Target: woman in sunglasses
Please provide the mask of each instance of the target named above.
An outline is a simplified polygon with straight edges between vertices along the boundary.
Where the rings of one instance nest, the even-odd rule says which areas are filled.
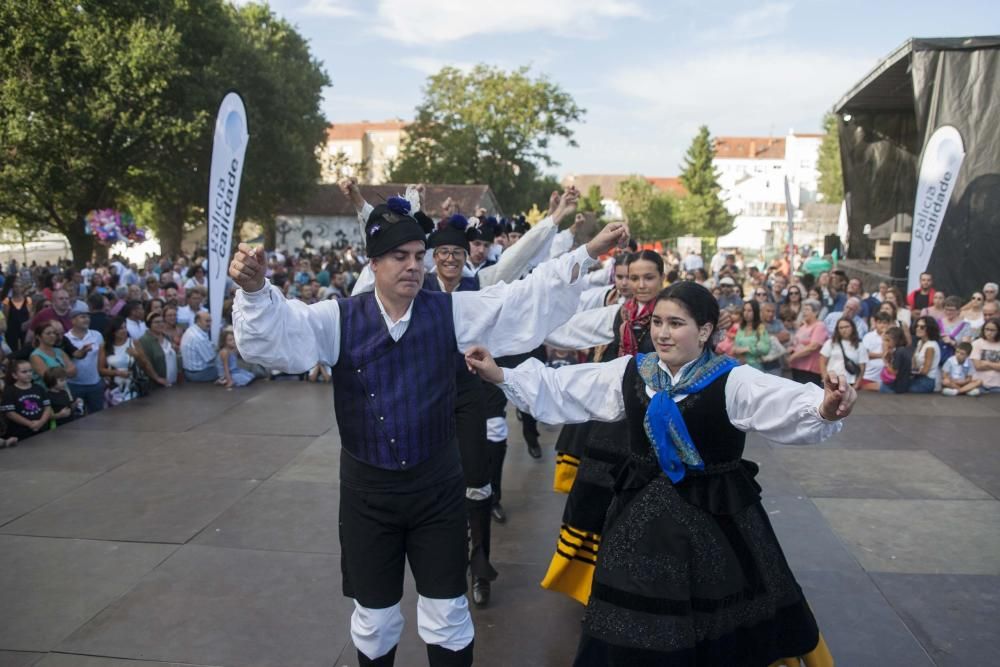
[[[915,336],[917,340],[916,350],[913,356],[912,370],[913,374],[909,389],[910,393],[932,393],[936,391],[940,382],[940,369],[941,353],[939,328],[937,322],[933,317],[922,316],[915,322]]]
[[[984,296],[982,292],[973,292],[972,299],[961,308],[961,317],[969,324],[971,338],[974,339],[979,336],[985,320],[983,313]]]

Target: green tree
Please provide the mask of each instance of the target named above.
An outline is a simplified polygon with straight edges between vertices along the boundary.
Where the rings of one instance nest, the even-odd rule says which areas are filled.
[[[78,264],[91,256],[94,240],[83,232],[83,217],[91,208],[133,206],[147,212],[155,229],[168,253],[179,247],[182,224],[201,218],[206,204],[214,113],[225,89],[242,88],[247,101],[252,135],[240,203],[241,214],[266,218],[277,200],[300,192],[315,180],[317,166],[314,152],[326,125],[318,111],[320,90],[328,81],[318,64],[310,58],[304,40],[260,4],[237,9],[221,0],[154,0],[58,1],[25,0],[0,6],[0,215],[16,219],[18,224],[61,232],[67,237]]]
[[[701,126],[686,154],[680,179],[689,194],[679,201],[678,214],[685,230],[689,233],[718,237],[729,233],[733,228],[733,217],[726,209],[719,195],[721,189],[717,181],[717,175],[713,163],[715,156],[714,142],[706,126]]]
[[[429,78],[424,89],[424,99],[416,109],[415,121],[408,127],[397,163],[393,165],[390,180],[400,182],[485,183],[492,187],[503,209],[507,211],[523,211],[539,200],[537,181],[544,179],[541,169],[556,165],[549,154],[550,141],[559,137],[575,147],[571,123],[581,120],[584,112],[567,93],[544,76],[532,78],[528,66],[510,72],[481,64],[466,73],[449,66]],[[543,192],[540,201],[547,201],[548,192]]]
[[[841,202],[844,197],[844,189],[838,130],[838,119],[834,114],[828,113],[823,119],[824,131],[824,136],[819,149],[818,164],[819,177],[818,188],[820,194],[825,202],[836,204]]]
[[[670,194],[658,191],[645,177],[633,175],[618,185],[618,198],[632,235],[645,241],[665,240],[677,236],[683,232],[678,217],[678,200]]]
[[[601,221],[604,212],[602,192],[599,185],[594,185],[590,186],[585,194],[579,200],[578,208],[581,212],[588,213],[593,213],[598,221]]]

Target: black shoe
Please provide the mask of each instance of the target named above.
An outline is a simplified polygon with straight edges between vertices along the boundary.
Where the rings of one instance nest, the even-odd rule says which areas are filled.
[[[495,522],[499,524],[503,524],[507,521],[507,516],[504,509],[499,502],[492,505],[491,512],[492,517]]]
[[[474,577],[472,587],[472,599],[475,606],[481,608],[488,605],[490,596],[491,586],[488,580]]]
[[[539,442],[537,436],[526,436],[527,445],[527,449],[530,456],[535,459],[541,459],[542,454]]]

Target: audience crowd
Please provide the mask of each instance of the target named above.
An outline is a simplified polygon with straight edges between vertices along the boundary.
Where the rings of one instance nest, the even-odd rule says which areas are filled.
[[[118,257],[77,270],[67,265],[19,265],[15,260],[0,269],[0,341],[2,448],[88,414],[183,383],[213,383],[230,390],[272,374],[241,359],[229,324],[234,284],[227,282],[223,329],[217,345],[210,338],[212,323],[207,307],[206,260],[201,256],[149,259],[142,267]],[[667,283],[691,279],[712,290],[732,324],[719,337],[717,350],[764,371],[816,384],[827,370],[845,374],[857,389],[893,393],[941,393],[947,396],[970,396],[1000,391],[1000,326],[996,282],[968,296],[941,293],[927,272],[920,277],[920,287],[907,295],[886,281],[868,294],[860,281],[839,270],[809,270],[808,264],[793,266],[783,259],[766,264],[745,261],[740,253],[717,252],[707,263],[693,250],[682,257],[669,250],[664,255]],[[302,251],[289,255],[269,253],[268,278],[289,298],[308,303],[348,296],[367,259],[348,246],[345,250]],[[328,383],[331,369],[319,366],[299,379]],[[564,351],[548,350],[551,364],[571,363],[575,356]]]

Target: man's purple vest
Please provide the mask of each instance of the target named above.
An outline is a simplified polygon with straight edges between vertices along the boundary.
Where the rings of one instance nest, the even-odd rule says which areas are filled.
[[[334,402],[342,446],[357,459],[375,467],[391,470],[409,469],[430,458],[443,448],[453,446],[455,435],[454,412],[457,351],[451,297],[448,293],[421,290],[416,297],[407,331],[398,342],[391,338],[372,291],[340,301],[340,358],[332,370],[335,391]]]

